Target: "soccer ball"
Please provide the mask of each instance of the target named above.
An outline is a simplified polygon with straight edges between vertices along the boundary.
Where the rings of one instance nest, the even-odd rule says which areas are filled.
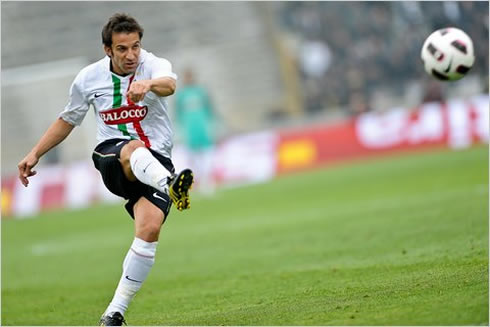
[[[474,63],[475,58],[474,55],[473,43],[470,37],[460,29],[450,27],[437,30],[430,35],[424,43],[421,52],[421,56],[426,72],[430,75],[440,80],[447,81],[453,81],[458,80],[465,76]]]

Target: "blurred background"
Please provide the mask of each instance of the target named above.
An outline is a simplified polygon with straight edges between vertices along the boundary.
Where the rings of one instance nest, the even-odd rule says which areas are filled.
[[[415,147],[465,147],[477,142],[488,142],[488,32],[488,2],[457,1],[433,2],[396,1],[386,2],[60,2],[1,2],[2,52],[1,120],[2,212],[4,217],[27,216],[55,207],[84,207],[96,201],[118,201],[104,190],[89,158],[96,143],[94,118],[91,112],[66,141],[41,160],[39,174],[25,190],[16,179],[17,164],[32,147],[66,104],[70,85],[81,68],[103,57],[100,29],[114,12],[125,12],[135,17],[144,28],[143,47],[157,55],[169,59],[179,77],[178,88],[186,86],[185,71],[192,71],[194,82],[205,90],[210,100],[209,108],[212,133],[208,148],[212,150],[208,172],[210,181],[218,187],[265,181],[281,174],[378,153]],[[424,40],[434,30],[449,26],[461,28],[473,39],[476,61],[468,76],[455,83],[441,83],[425,75],[419,54]],[[194,153],[207,152],[189,146],[185,126],[177,111],[176,95],[169,99],[171,113],[176,122],[174,158],[177,168],[193,164]],[[443,123],[447,113],[450,118],[449,123]],[[213,193],[214,189],[201,192]]]
[[[1,2],[1,211],[2,215],[1,326],[93,326],[112,297],[134,227],[119,198],[109,194],[91,160],[96,131],[93,110],[63,143],[43,157],[27,189],[17,179],[17,166],[66,105],[71,83],[81,68],[104,57],[100,30],[114,12],[130,13],[144,26],[143,48],[169,60],[179,77],[176,94],[168,98],[175,136],[172,158],[177,170],[192,167],[197,181],[191,195],[192,209],[181,213],[174,209],[162,230],[157,258],[149,278],[125,315],[129,324],[156,326],[266,326],[488,326],[488,271],[489,1],[295,2],[91,1]],[[435,29],[452,26],[463,30],[473,39],[476,61],[466,77],[456,82],[439,82],[426,74],[419,55],[424,41]]]

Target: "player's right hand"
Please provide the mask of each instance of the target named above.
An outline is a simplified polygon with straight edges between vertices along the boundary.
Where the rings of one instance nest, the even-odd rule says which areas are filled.
[[[29,177],[36,175],[36,171],[31,169],[38,163],[39,159],[36,156],[30,153],[18,164],[19,174],[19,178],[22,184],[26,187],[27,187],[29,183],[28,178]]]

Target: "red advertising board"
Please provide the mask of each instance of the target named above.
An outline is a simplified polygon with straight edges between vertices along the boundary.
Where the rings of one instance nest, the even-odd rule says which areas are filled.
[[[367,157],[404,150],[420,149],[447,146],[455,148],[466,147],[478,142],[488,142],[488,95],[475,97],[467,100],[455,100],[444,103],[428,103],[411,111],[404,109],[394,109],[384,113],[368,113],[334,125],[316,126],[293,131],[287,130],[279,133],[277,172],[280,174],[335,162]]]

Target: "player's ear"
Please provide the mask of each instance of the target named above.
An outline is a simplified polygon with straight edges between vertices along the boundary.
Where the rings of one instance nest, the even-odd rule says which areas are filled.
[[[104,46],[104,50],[106,54],[108,57],[112,57],[112,51],[111,47],[109,47],[105,45]]]

